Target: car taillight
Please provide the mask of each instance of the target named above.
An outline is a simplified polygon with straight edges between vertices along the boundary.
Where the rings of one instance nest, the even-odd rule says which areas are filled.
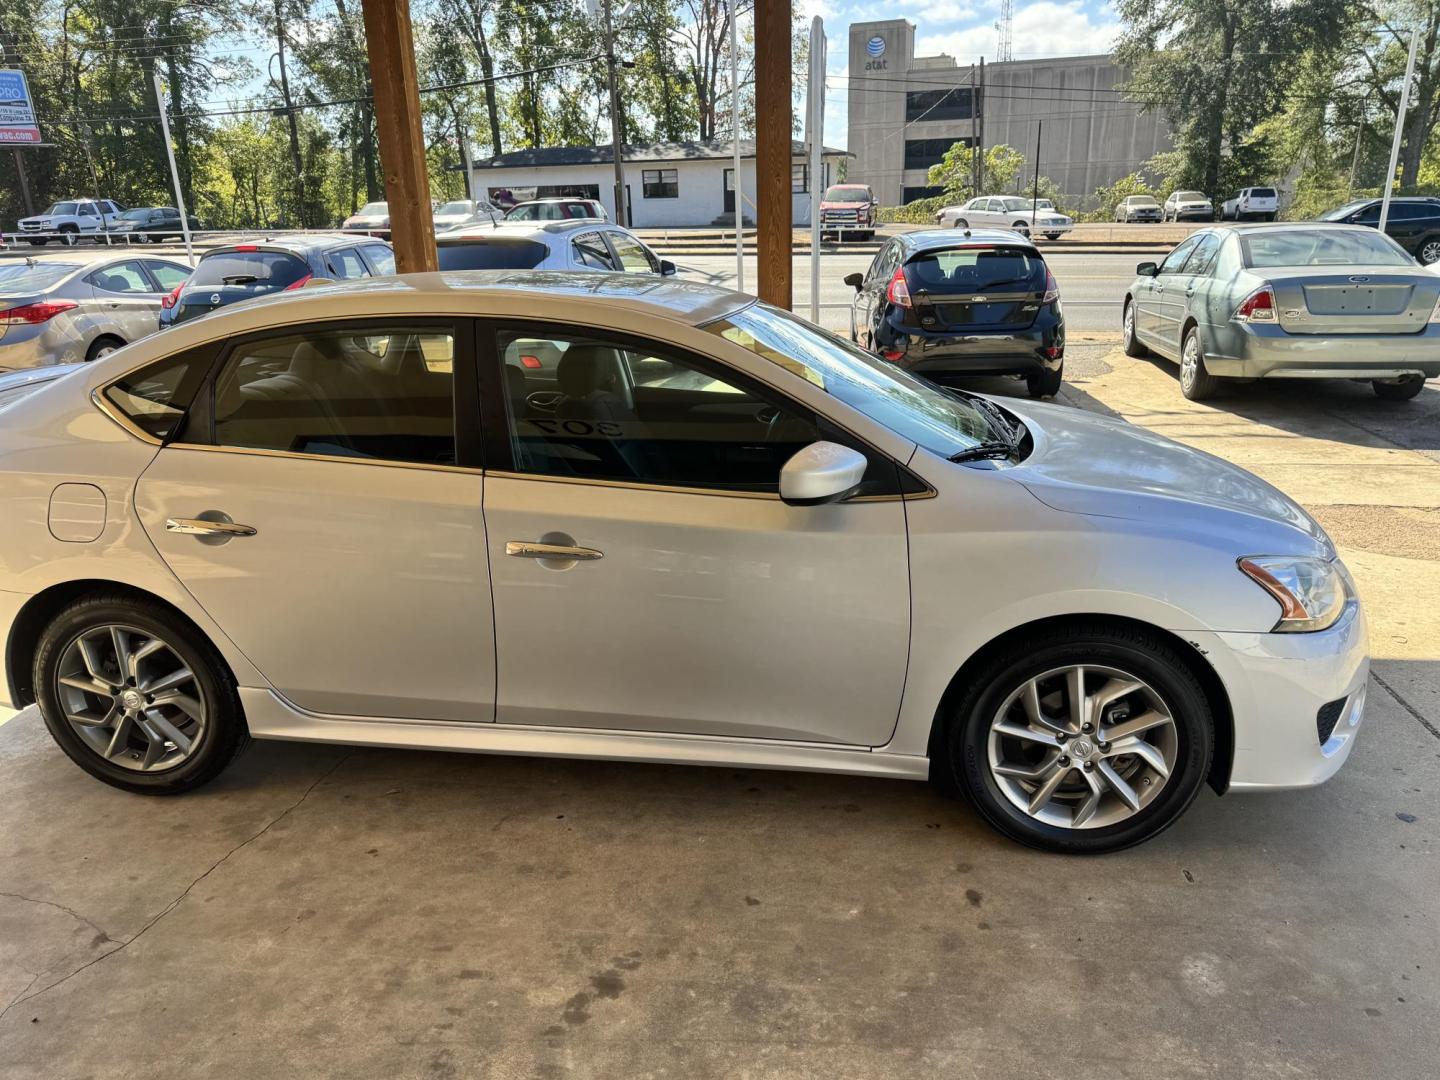
[[[903,269],[897,268],[887,288],[886,296],[889,302],[908,309],[912,306],[907,283],[905,279]]]
[[[172,291],[162,298],[161,303],[162,308],[167,310],[173,308],[178,304],[181,292],[185,283],[176,286]]]
[[[1256,290],[1244,299],[1234,314],[1233,319],[1240,322],[1276,322],[1275,298],[1272,288],[1268,285]]]
[[[313,274],[307,273],[289,285],[285,286],[283,291],[290,291],[302,288],[311,280]]]
[[[39,302],[15,307],[0,312],[0,324],[11,325],[22,323],[29,324],[40,324],[65,311],[71,310],[77,307],[76,302],[65,300]]]
[[[1058,302],[1060,296],[1057,282],[1048,266],[1047,265],[1046,270],[1045,292],[1041,302],[1046,303]]]
[[[538,369],[542,368],[542,364],[538,357],[531,355],[526,355],[522,354],[519,358],[522,366],[528,369]]]
[[[244,244],[240,245],[236,245],[232,250],[238,252],[255,252],[259,251],[258,246],[253,244]]]

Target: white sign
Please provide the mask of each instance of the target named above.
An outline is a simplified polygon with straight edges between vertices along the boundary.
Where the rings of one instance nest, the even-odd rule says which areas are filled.
[[[16,70],[0,69],[0,144],[37,144],[41,142],[41,136],[36,121],[27,82],[23,72]]]

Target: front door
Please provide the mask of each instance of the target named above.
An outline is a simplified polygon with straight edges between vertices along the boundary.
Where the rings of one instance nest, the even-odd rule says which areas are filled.
[[[1167,293],[1180,288],[1176,275],[1196,243],[1196,236],[1187,238],[1174,248],[1159,265],[1157,274],[1140,287],[1134,300],[1136,308],[1136,329],[1139,336],[1152,343],[1166,344],[1165,328],[1168,324]]]
[[[727,167],[724,171],[723,194],[723,213],[733,215],[735,208],[734,169]]]
[[[821,437],[838,438],[802,408],[713,361],[635,339],[534,324],[497,327],[496,384],[517,389],[487,397],[502,404],[485,422],[503,433],[500,450],[513,468],[486,476],[485,509],[494,595],[498,667],[497,718],[502,723],[861,745],[882,745],[893,731],[904,680],[909,621],[908,574],[903,504],[896,497],[812,507],[788,506],[777,497],[779,468],[795,451]],[[541,337],[559,354],[559,398],[528,395],[518,357]],[[896,482],[895,465],[876,457],[876,483]]]
[[[397,319],[242,339],[232,344],[210,388],[202,390],[178,440],[162,449],[139,481],[135,500],[145,531],[176,576],[279,692],[300,708],[328,714],[470,721],[493,720],[494,650],[480,470],[463,467],[466,433],[457,442],[455,355],[467,356],[468,324]]]

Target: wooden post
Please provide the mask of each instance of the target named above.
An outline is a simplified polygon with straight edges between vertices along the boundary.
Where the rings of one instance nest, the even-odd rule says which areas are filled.
[[[755,65],[758,281],[758,294],[761,299],[788,311],[792,305],[792,261],[793,217],[791,188],[792,140],[791,8],[789,0],[755,0]]]
[[[386,195],[397,273],[435,271],[438,266],[408,0],[362,0]]]

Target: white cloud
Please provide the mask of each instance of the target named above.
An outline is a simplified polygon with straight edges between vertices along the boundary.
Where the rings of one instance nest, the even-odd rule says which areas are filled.
[[[1092,14],[1080,0],[1042,0],[1017,9],[1013,26],[1013,52],[1016,59],[1109,52],[1120,27],[1108,5]],[[965,64],[983,56],[993,63],[999,37],[992,20],[937,33],[928,30],[944,20],[935,16],[933,9],[917,24],[916,55],[948,54]],[[940,0],[939,8],[950,8],[946,0]]]

